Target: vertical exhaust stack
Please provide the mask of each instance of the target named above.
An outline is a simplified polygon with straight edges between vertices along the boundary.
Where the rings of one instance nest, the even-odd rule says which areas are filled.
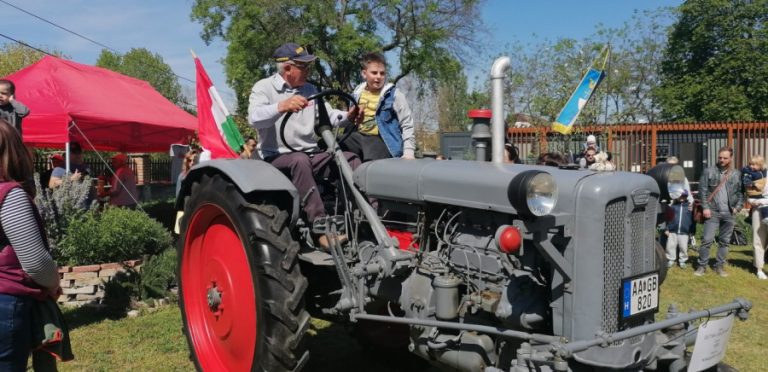
[[[510,57],[503,56],[496,59],[492,66],[490,75],[491,81],[491,107],[492,111],[491,126],[491,134],[492,140],[491,144],[492,154],[492,163],[503,163],[504,157],[505,126],[504,121],[504,86],[503,84],[506,77],[506,73],[511,63]]]

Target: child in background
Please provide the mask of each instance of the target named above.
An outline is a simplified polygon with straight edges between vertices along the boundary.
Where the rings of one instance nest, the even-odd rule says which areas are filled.
[[[29,109],[23,104],[15,99],[15,86],[12,81],[4,79],[0,79],[0,120],[4,120],[12,125],[16,129],[20,136],[22,135],[22,119],[29,114]]]
[[[673,212],[673,216],[671,220],[667,222],[665,234],[667,237],[666,247],[667,267],[673,267],[677,256],[677,252],[679,247],[679,268],[686,268],[687,264],[688,256],[687,252],[688,248],[689,237],[693,223],[692,213],[689,209],[688,200],[688,193],[684,189],[681,194],[675,198],[671,208]]]
[[[753,205],[762,203],[754,203],[755,199],[764,199],[763,191],[766,184],[766,177],[765,160],[763,156],[759,155],[753,155],[750,160],[749,164],[742,169],[742,182],[748,202]],[[768,224],[768,205],[762,205],[757,207],[760,214],[760,219],[763,224]]]

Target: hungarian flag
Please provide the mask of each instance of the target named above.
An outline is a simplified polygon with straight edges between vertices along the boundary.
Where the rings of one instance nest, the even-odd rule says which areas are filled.
[[[196,85],[198,124],[198,134],[201,146],[205,150],[211,153],[211,159],[224,158],[237,158],[239,149],[245,143],[232,117],[223,102],[216,89],[197,56],[195,56],[196,74]]]

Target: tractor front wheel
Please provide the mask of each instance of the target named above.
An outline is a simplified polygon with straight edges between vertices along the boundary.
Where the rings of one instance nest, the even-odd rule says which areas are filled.
[[[297,261],[298,245],[290,233],[288,213],[274,205],[263,203],[251,203],[227,180],[218,175],[212,177],[206,176],[191,186],[191,195],[185,198],[185,213],[181,223],[182,230],[178,247],[179,293],[184,329],[193,361],[199,371],[299,371],[307,362],[308,352],[303,341],[310,318],[304,307],[304,293],[307,287],[307,279],[301,274]]]

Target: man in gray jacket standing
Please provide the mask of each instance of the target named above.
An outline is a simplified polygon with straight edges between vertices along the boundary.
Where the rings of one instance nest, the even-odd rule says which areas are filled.
[[[718,240],[719,247],[717,252],[715,270],[718,275],[722,277],[728,276],[725,268],[726,258],[735,223],[735,214],[741,210],[744,202],[740,181],[741,177],[740,171],[732,168],[733,149],[729,147],[724,147],[719,150],[717,166],[708,167],[702,174],[699,185],[700,195],[705,221],[702,242],[699,252],[698,267],[693,275],[701,276],[705,274],[710,252],[710,248],[715,239],[715,231],[719,229]]]

